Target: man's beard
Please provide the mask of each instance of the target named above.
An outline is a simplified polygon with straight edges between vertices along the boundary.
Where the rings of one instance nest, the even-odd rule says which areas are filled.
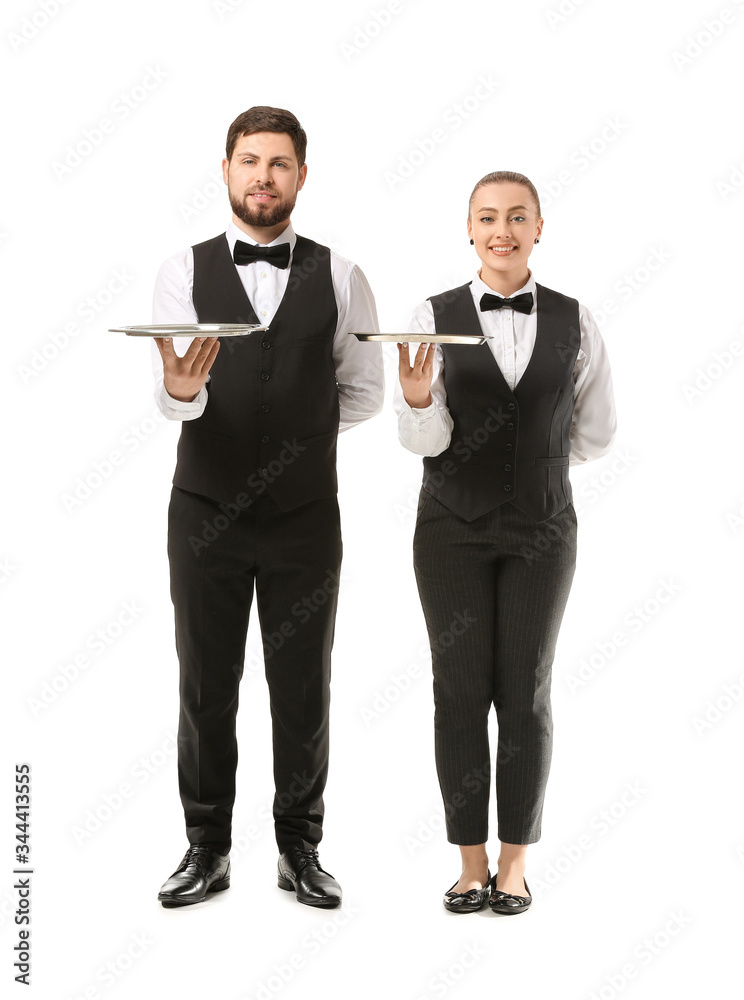
[[[233,212],[244,224],[257,228],[269,228],[288,220],[295,205],[296,197],[290,202],[283,202],[279,199],[279,203],[272,206],[268,205],[250,205],[245,201],[238,200],[229,189],[229,200]]]

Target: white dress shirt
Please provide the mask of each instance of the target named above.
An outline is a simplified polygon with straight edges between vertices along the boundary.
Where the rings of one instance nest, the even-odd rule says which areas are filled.
[[[379,330],[374,298],[364,274],[357,265],[331,251],[331,276],[338,312],[337,326],[332,351],[339,394],[340,432],[379,413],[382,407],[384,392],[383,360],[380,343],[358,341],[350,332],[375,332]],[[153,324],[198,323],[198,318],[193,302],[193,251],[190,247],[163,262],[156,279],[153,300]],[[286,291],[292,260],[286,269],[277,268],[264,260],[235,266],[259,322],[269,326]],[[200,417],[208,401],[208,393],[205,385],[192,401],[184,402],[172,398],[164,388],[162,360],[156,344],[152,342],[152,364],[155,381],[155,401],[167,419],[190,420]],[[256,245],[255,241],[231,220],[225,232],[231,257],[237,239]],[[288,242],[293,253],[297,237],[290,222],[282,233],[269,246]],[[173,338],[174,349],[180,357],[185,353],[194,338]]]
[[[579,303],[580,345],[573,372],[575,388],[573,416],[570,434],[570,465],[576,465],[599,457],[609,451],[616,432],[616,417],[611,375],[606,349],[594,319],[586,307]],[[533,351],[537,330],[537,289],[533,274],[529,270],[529,280],[514,295],[530,291],[533,295],[533,307],[528,315],[507,307],[481,312],[480,301],[483,294],[501,295],[485,284],[477,273],[470,287],[482,332],[494,338],[486,342],[512,391],[524,373]],[[441,346],[437,345],[434,352],[431,392],[432,403],[426,408],[412,408],[405,401],[399,379],[395,387],[394,407],[398,417],[399,441],[409,450],[422,456],[436,456],[446,449],[450,443],[454,421],[448,409],[443,378],[443,358]],[[435,325],[431,301],[427,300],[415,309],[408,332],[434,334]],[[420,345],[413,343],[411,352]]]

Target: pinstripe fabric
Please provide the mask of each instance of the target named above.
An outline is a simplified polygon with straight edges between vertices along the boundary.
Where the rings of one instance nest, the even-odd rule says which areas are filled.
[[[558,634],[574,574],[576,555],[576,516],[572,503],[548,520],[537,522],[507,502],[471,522],[466,522],[421,489],[414,540],[414,567],[431,646],[435,708],[435,758],[445,809],[448,841],[462,846],[487,842],[490,777],[493,772],[487,725],[492,704],[498,719],[498,746],[495,765],[499,841],[526,845],[540,840],[543,802],[552,753],[551,671]]]

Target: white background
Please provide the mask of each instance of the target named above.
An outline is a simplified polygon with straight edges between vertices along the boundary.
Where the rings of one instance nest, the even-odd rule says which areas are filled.
[[[740,399],[744,376],[740,236],[744,150],[738,125],[744,4],[633,1],[539,2],[256,2],[48,0],[4,5],[2,16],[4,123],[0,257],[4,273],[2,607],[5,640],[0,831],[0,983],[13,989],[13,764],[33,765],[33,994],[41,998],[153,996],[429,998],[489,994],[582,998],[714,992],[728,985],[740,946],[739,900],[744,882],[744,820],[740,801],[742,692],[740,563],[744,538]],[[465,231],[468,196],[477,179],[493,169],[521,170],[538,186],[546,225],[529,263],[538,281],[586,303],[599,323],[611,359],[620,424],[613,454],[571,473],[579,522],[579,562],[553,668],[554,749],[541,840],[527,851],[533,907],[516,919],[448,915],[440,899],[459,874],[459,852],[445,840],[434,760],[430,663],[410,554],[421,461],[398,445],[392,403],[397,354],[387,345],[385,412],[339,439],[340,498],[345,550],[333,667],[330,770],[321,861],[344,885],[343,911],[315,912],[276,888],[269,716],[258,630],[252,621],[241,701],[232,888],[198,906],[165,911],[155,896],[187,848],[176,779],[177,675],[166,553],[166,515],[179,426],[154,421],[149,342],[106,332],[109,326],[149,322],[154,277],[165,257],[225,230],[230,211],[219,173],[228,124],[259,103],[289,108],[308,131],[308,176],[293,216],[295,229],[359,263],[374,289],[382,330],[402,330],[419,301],[471,278],[478,263]],[[107,117],[114,125],[88,148],[83,140]],[[128,628],[115,624],[125,602],[139,609]],[[491,862],[499,853],[493,800]],[[80,143],[79,163],[58,170]]]

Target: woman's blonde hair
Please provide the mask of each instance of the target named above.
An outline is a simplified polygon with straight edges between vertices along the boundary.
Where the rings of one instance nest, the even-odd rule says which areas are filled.
[[[469,201],[469,205],[468,218],[471,214],[473,200],[477,191],[482,187],[490,184],[499,183],[514,183],[521,184],[527,187],[536,204],[537,210],[537,217],[540,218],[541,214],[539,197],[536,189],[532,182],[524,175],[520,173],[512,171],[496,171],[488,174],[481,178],[475,186],[471,194]]]

